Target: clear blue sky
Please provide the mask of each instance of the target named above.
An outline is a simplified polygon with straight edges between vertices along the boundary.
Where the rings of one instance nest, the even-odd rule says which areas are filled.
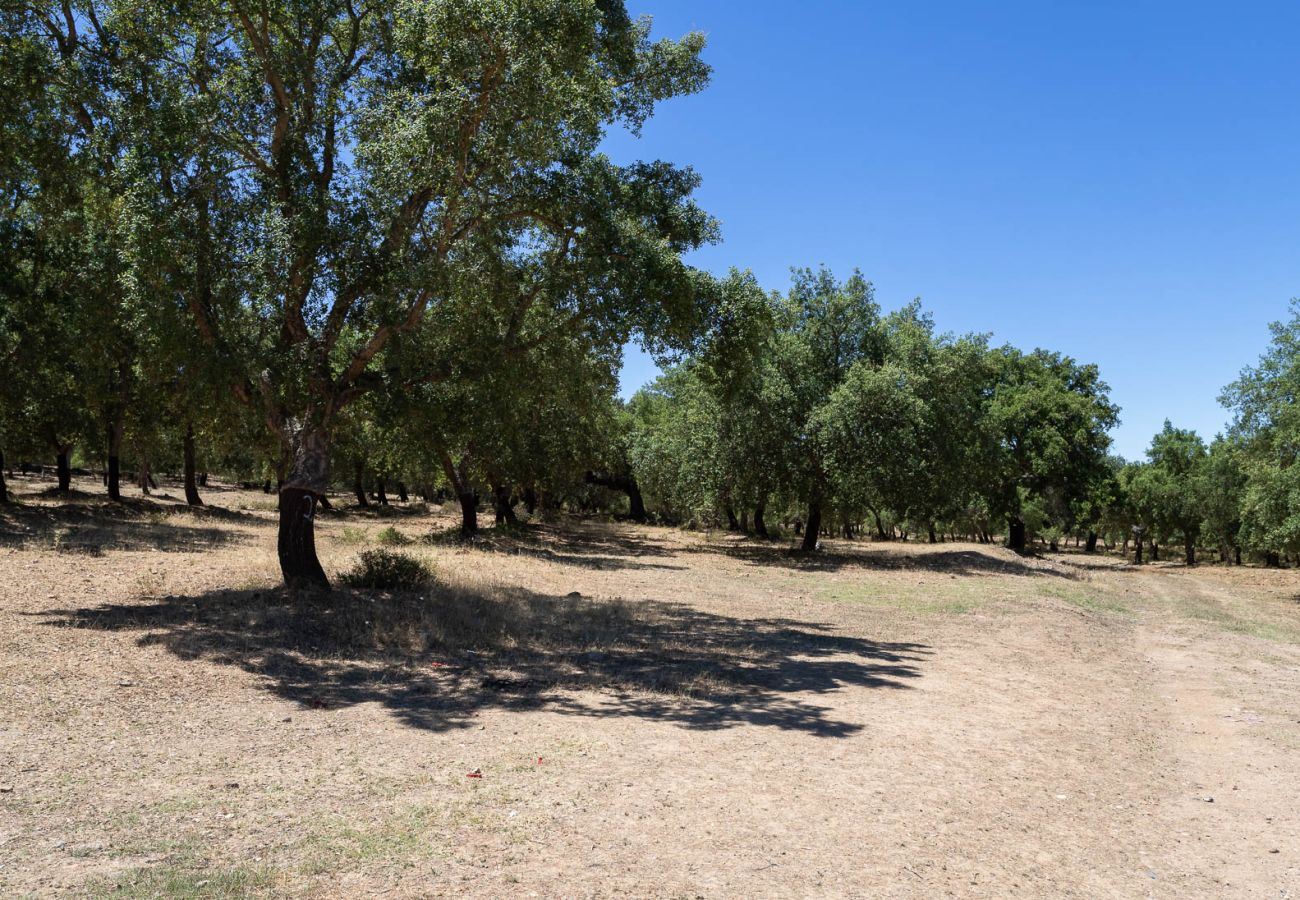
[[[629,0],[629,11],[653,15],[658,36],[703,30],[715,80],[702,94],[665,103],[639,139],[613,135],[606,146],[615,159],[660,158],[695,167],[705,179],[698,200],[722,222],[723,242],[693,254],[692,262],[720,274],[732,266],[752,269],[766,288],[786,288],[789,266],[827,264],[840,274],[860,266],[887,309],[919,295],[943,331],[992,331],[995,342],[1055,349],[1100,366],[1123,413],[1114,448],[1137,458],[1166,417],[1211,438],[1228,416],[1215,400],[1221,388],[1267,347],[1267,322],[1284,317],[1288,299],[1300,293],[1300,3],[1165,2],[722,2],[718,0]],[[636,350],[627,355],[622,388],[627,396],[656,375],[653,362]]]

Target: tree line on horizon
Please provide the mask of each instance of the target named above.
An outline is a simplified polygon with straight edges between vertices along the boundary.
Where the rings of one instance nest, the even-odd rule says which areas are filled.
[[[615,164],[599,150],[608,128],[639,130],[661,101],[702,90],[709,77],[700,34],[659,41],[616,0],[400,0],[395,3],[191,0],[166,5],[138,0],[38,0],[0,9],[0,172],[4,203],[0,218],[0,502],[6,463],[55,460],[58,490],[69,491],[74,464],[100,469],[107,496],[120,501],[127,470],[147,492],[152,471],[182,471],[187,502],[200,505],[204,472],[276,488],[280,520],[277,548],[286,584],[328,585],[314,548],[314,520],[331,489],[348,488],[360,505],[387,501],[387,489],[456,499],[468,537],[483,502],[508,526],[520,504],[537,515],[564,509],[772,533],[796,529],[810,552],[826,534],[1005,539],[1015,549],[1072,538],[1151,548],[1181,541],[1190,562],[1199,545],[1276,564],[1300,551],[1300,486],[1293,472],[1300,434],[1294,411],[1300,314],[1275,327],[1272,349],[1224,393],[1236,422],[1211,443],[1167,425],[1142,463],[1123,463],[1108,452],[1118,412],[1096,367],[1050,351],[991,346],[986,336],[941,334],[918,303],[884,313],[862,274],[796,269],[788,292],[765,292],[746,271],[717,278],[684,262],[684,253],[719,239],[718,223],[693,201],[698,174],[664,161]],[[665,375],[624,403],[616,397],[622,347],[634,339],[665,364]]]

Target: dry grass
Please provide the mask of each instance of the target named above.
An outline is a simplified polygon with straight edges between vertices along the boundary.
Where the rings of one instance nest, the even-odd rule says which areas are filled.
[[[1291,573],[1168,566],[1134,568],[1103,557],[1021,558],[995,547],[828,542],[828,552],[811,557],[733,536],[573,521],[486,532],[472,545],[449,539],[455,518],[415,504],[329,513],[319,519],[321,557],[330,573],[344,573],[377,546],[418,558],[435,576],[421,591],[338,589],[326,597],[293,596],[277,587],[273,510],[264,495],[214,489],[199,512],[164,497],[109,506],[88,489],[65,506],[16,479],[23,503],[0,513],[0,759],[0,892],[13,895],[164,896],[792,896],[1166,896],[1298,893],[1300,817],[1278,774],[1299,769],[1300,612]]]

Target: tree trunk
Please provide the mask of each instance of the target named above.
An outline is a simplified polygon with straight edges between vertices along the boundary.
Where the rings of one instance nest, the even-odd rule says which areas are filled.
[[[1191,566],[1196,565],[1195,550],[1195,539],[1185,536],[1184,544],[1185,546],[1185,559],[1186,565]]]
[[[198,492],[196,472],[195,449],[195,440],[192,424],[188,423],[183,445],[183,460],[184,490],[187,504],[191,506],[200,506],[204,504]]]
[[[889,538],[884,529],[882,520],[877,510],[873,509],[871,510],[876,527],[878,540],[879,539],[883,541]]]
[[[110,423],[108,433],[107,490],[110,501],[121,501],[120,484],[120,451],[123,434],[123,427],[120,415],[116,415]]]
[[[537,493],[534,487],[530,486],[524,490],[522,499],[527,512],[531,516],[536,512],[537,506]]]
[[[1008,520],[1008,547],[1013,550],[1019,552],[1024,552],[1026,548],[1026,529],[1024,521],[1018,517]]]
[[[1143,541],[1139,538],[1134,541],[1135,552],[1134,561],[1135,565],[1141,565],[1143,561]]]
[[[495,522],[499,525],[504,524],[511,526],[517,525],[518,521],[514,511],[514,504],[510,487],[506,485],[498,484],[493,486]]]
[[[807,523],[803,533],[802,547],[803,551],[816,551],[819,541],[822,513],[820,501],[814,501],[809,503]]]
[[[1235,564],[1238,566],[1242,565],[1242,555],[1241,548],[1238,546],[1234,548],[1234,556]]]
[[[762,538],[766,539],[770,536],[765,523],[765,501],[759,501],[754,508],[754,529],[756,534]]]
[[[405,503],[409,501],[407,489],[403,481],[397,481],[397,488],[399,497],[399,501]]]
[[[4,457],[3,450],[0,448],[0,503],[9,503],[9,498],[5,479],[4,464]]]
[[[1265,553],[1265,566],[1271,568],[1279,568],[1281,565],[1279,552],[1273,551],[1269,551]]]
[[[137,473],[139,487],[145,496],[150,496],[150,486],[151,482],[147,458],[143,458],[140,463],[140,467]]]
[[[1150,555],[1152,561],[1159,561],[1159,544],[1152,538],[1150,546]]]
[[[736,531],[740,530],[740,524],[736,516],[734,509],[729,504],[725,504],[725,514],[727,518],[728,528],[729,531]]]
[[[69,459],[69,448],[65,447],[59,447],[56,462],[57,481],[59,492],[66,493],[70,490],[71,482],[71,473]]]
[[[1095,552],[1098,538],[1098,536],[1095,530],[1088,530],[1085,547],[1085,552],[1090,554]]]
[[[376,481],[376,501],[382,506],[386,506],[390,504],[386,493],[386,485],[384,476],[377,476]]]
[[[287,479],[279,490],[279,512],[278,554],[285,585],[297,589],[329,589],[329,582],[317,556],[314,541],[314,526],[319,497],[323,496],[328,482],[329,436],[323,429],[304,431],[295,436],[292,462]]]
[[[585,482],[625,492],[629,498],[630,518],[639,523],[643,523],[648,519],[643,499],[638,484],[635,479],[630,473],[621,475],[605,476],[592,472],[586,472]]]
[[[474,537],[478,532],[477,515],[478,498],[474,491],[457,494],[462,513],[461,537],[466,539]]]
[[[936,533],[933,523],[928,526],[928,539],[930,544],[935,544],[938,542]]]
[[[353,484],[353,489],[358,505],[364,508],[369,508],[369,503],[364,489],[363,474],[363,463],[359,458],[355,464]]]

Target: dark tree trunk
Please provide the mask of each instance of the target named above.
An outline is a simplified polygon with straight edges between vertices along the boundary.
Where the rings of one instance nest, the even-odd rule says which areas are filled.
[[[754,529],[756,534],[760,537],[765,539],[770,536],[765,523],[765,502],[758,502],[754,509]]]
[[[1134,541],[1135,552],[1134,561],[1135,565],[1141,565],[1143,561],[1143,542],[1140,538]]]
[[[1265,565],[1270,568],[1277,568],[1281,567],[1280,554],[1274,551],[1265,552]]]
[[[1095,552],[1098,538],[1097,533],[1093,530],[1088,530],[1085,548],[1085,552],[1090,554]]]
[[[478,499],[475,492],[470,491],[465,493],[458,493],[458,500],[462,513],[461,537],[466,539],[474,537],[478,533],[477,513]]]
[[[1242,565],[1242,554],[1240,546],[1234,548],[1234,556],[1235,564],[1239,566]]]
[[[801,519],[796,518],[793,525],[793,529],[796,536],[802,535],[803,531],[803,523]]]
[[[198,484],[200,487],[206,488],[208,483],[208,472],[205,471],[199,474]]]
[[[1058,541],[1056,538],[1052,538],[1049,542],[1049,550],[1052,552],[1057,552],[1059,548],[1058,547]]]
[[[298,434],[294,442],[292,462],[287,479],[279,490],[279,519],[278,554],[284,581],[290,588],[329,589],[329,582],[317,556],[314,541],[314,525],[320,497],[324,495],[328,480],[329,436],[325,430],[310,430]]]
[[[728,530],[733,531],[740,531],[740,524],[736,516],[734,509],[728,504],[725,508],[725,512],[728,522]]]
[[[363,474],[363,463],[358,459],[354,470],[353,489],[358,505],[364,508],[369,508],[369,503],[364,489]]]
[[[318,497],[319,505],[319,509],[322,511],[332,511],[333,507],[329,500],[328,496],[323,494]]]
[[[527,513],[531,516],[536,512],[537,506],[537,493],[534,487],[530,486],[524,490],[522,499]]]
[[[1186,565],[1191,566],[1196,565],[1195,546],[1195,539],[1185,536],[1184,544]]]
[[[386,506],[390,504],[386,493],[385,477],[379,476],[376,479],[376,501],[382,506]]]
[[[3,450],[0,450],[0,503],[8,503],[9,499],[5,478],[4,465],[4,457]]]
[[[518,521],[514,511],[514,503],[509,486],[498,484],[493,486],[495,524],[517,525]]]
[[[67,447],[59,448],[56,463],[58,490],[63,493],[69,492],[71,484],[71,473],[69,459],[69,451]]]
[[[272,491],[272,483],[270,479],[266,479],[263,486],[263,492],[269,495]]]
[[[399,497],[399,501],[405,503],[409,501],[409,498],[406,486],[403,481],[397,481],[397,488]]]
[[[888,540],[890,536],[886,534],[879,512],[873,509],[872,512],[877,531],[877,537],[881,540]]]
[[[1018,552],[1024,552],[1026,548],[1026,529],[1024,521],[1018,517],[1009,520],[1008,525],[1008,547]]]
[[[635,478],[630,474],[606,476],[591,472],[586,472],[585,482],[625,492],[629,498],[630,518],[639,523],[643,523],[648,519],[642,496]]]
[[[139,486],[142,492],[145,496],[149,496],[152,481],[150,475],[147,459],[142,459],[139,469],[137,473]]]
[[[932,523],[931,525],[928,526],[928,539],[930,544],[936,544],[938,541],[935,529]]]
[[[192,424],[187,424],[187,430],[184,437],[183,452],[184,490],[187,504],[191,506],[203,506],[202,500],[199,494],[196,474],[195,441]]]
[[[1150,556],[1152,561],[1159,561],[1159,544],[1153,539],[1150,546]]]
[[[809,504],[807,523],[803,534],[802,547],[803,551],[816,551],[821,528],[822,512],[820,502],[814,501]]]
[[[120,450],[123,433],[123,427],[120,416],[115,416],[114,421],[110,422],[108,434],[108,450],[106,486],[109,498],[115,502],[121,500],[120,485]]]

